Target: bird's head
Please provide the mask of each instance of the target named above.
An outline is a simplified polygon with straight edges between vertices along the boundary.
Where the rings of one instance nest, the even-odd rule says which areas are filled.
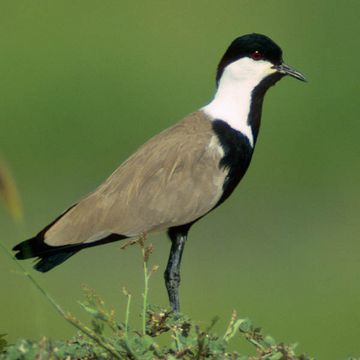
[[[284,63],[282,57],[282,50],[277,44],[268,37],[264,35],[255,33],[242,36],[237,38],[232,42],[220,61],[217,70],[216,80],[218,86],[223,83],[249,87],[254,88],[261,84],[265,90],[283,77],[288,75],[302,81],[306,81],[304,76],[299,72]]]

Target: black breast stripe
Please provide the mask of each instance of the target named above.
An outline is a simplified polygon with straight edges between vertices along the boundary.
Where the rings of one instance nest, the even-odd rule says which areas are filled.
[[[226,200],[233,191],[246,172],[251,160],[253,152],[253,149],[248,138],[242,133],[234,129],[224,121],[220,120],[213,120],[213,130],[217,136],[224,152],[224,156],[220,161],[219,166],[228,170],[228,174],[223,185],[223,194],[215,207],[216,207]]]

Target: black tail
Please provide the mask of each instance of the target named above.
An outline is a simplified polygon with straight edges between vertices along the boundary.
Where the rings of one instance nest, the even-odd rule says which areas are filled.
[[[54,247],[47,245],[44,241],[44,235],[46,231],[76,205],[76,203],[55,219],[33,238],[20,243],[13,248],[13,251],[18,251],[15,255],[17,259],[25,259],[37,257],[39,261],[34,266],[35,269],[42,272],[46,272],[65,261],[71,256],[81,249],[74,246],[60,246]]]
[[[81,245],[73,246],[63,246],[53,247],[46,244],[44,242],[42,234],[40,234],[35,237],[31,239],[22,242],[17,245],[13,248],[13,251],[18,251],[15,255],[17,259],[21,260],[26,259],[37,257],[39,261],[34,265],[35,269],[42,272],[46,272],[50,270],[54,267],[62,263],[81,249]]]
[[[49,228],[59,220],[77,204],[74,204],[46,227],[33,238],[20,243],[13,248],[13,251],[17,251],[16,258],[20,260],[32,258],[37,258],[37,262],[34,266],[35,269],[41,272],[46,272],[66,261],[70,257],[79,251],[84,248],[91,247],[119,240],[127,238],[127,236],[116,234],[112,234],[100,240],[90,243],[73,244],[61,246],[49,246],[44,241],[45,234]]]
[[[92,243],[57,246],[49,246],[44,241],[43,232],[41,232],[35,237],[20,243],[13,248],[13,251],[17,251],[16,258],[20,260],[32,258],[37,258],[37,262],[34,266],[35,269],[41,272],[46,272],[59,265],[76,253],[84,248],[91,247],[127,238],[125,236],[117,234],[112,234],[102,239]]]
[[[77,252],[78,251],[67,251],[69,252],[64,251],[53,255],[40,257],[38,262],[34,265],[34,268],[38,271],[42,272],[46,272],[57,266],[62,263]]]

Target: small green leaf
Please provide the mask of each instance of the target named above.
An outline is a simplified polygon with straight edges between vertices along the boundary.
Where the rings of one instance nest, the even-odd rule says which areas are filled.
[[[247,319],[243,319],[240,325],[239,326],[239,330],[242,332],[246,332],[250,331],[252,327],[252,323],[251,320]]]
[[[91,307],[86,303],[78,301],[78,303],[82,306],[85,311],[86,311],[91,315],[96,317],[99,313],[99,311],[98,310]]]
[[[275,346],[276,344],[276,342],[274,338],[268,335],[264,337],[264,342],[267,346],[272,347],[270,346]]]
[[[233,323],[224,336],[224,340],[227,342],[232,339],[235,335],[238,329],[240,329],[243,325],[246,329],[249,325],[248,324],[249,321],[246,319],[238,319]]]
[[[83,309],[96,319],[105,321],[108,320],[106,317],[102,312],[97,309],[92,307],[87,303],[81,302],[80,301],[78,302],[83,308]]]
[[[276,352],[276,353],[272,355],[267,358],[269,360],[280,360],[282,359],[284,355],[280,352]]]

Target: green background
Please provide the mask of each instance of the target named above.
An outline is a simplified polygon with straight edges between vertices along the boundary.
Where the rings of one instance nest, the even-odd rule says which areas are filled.
[[[287,78],[269,91],[265,100],[261,131],[251,167],[239,187],[226,203],[193,227],[184,253],[181,290],[182,310],[196,320],[206,321],[219,314],[221,320],[216,329],[222,330],[233,309],[237,309],[239,316],[250,318],[279,340],[301,343],[299,349],[322,359],[345,359],[347,355],[360,355],[360,344],[359,139],[360,122],[358,113],[359,79],[359,22],[360,4],[359,0],[285,1],[150,1],[96,0],[37,1],[0,0],[0,151],[11,167],[24,201],[25,223],[21,229],[13,223],[4,209],[0,209],[1,240],[9,247],[34,234],[80,197],[92,190],[148,138],[209,101],[214,93],[215,66],[231,40],[244,33],[259,32],[270,36],[283,47],[285,61],[304,73],[309,80],[306,84]],[[81,283],[93,287],[122,313],[126,303],[120,289],[124,284],[135,297],[132,320],[139,323],[142,283],[140,252],[135,247],[121,252],[119,242],[81,252],[53,271],[44,275],[30,271],[63,307],[76,314],[82,314],[77,302],[81,297]],[[10,342],[19,337],[38,338],[42,335],[68,339],[74,332],[24,277],[16,273],[16,266],[0,252],[0,333],[8,333]],[[150,237],[156,249],[151,261],[161,266],[151,283],[150,298],[152,303],[168,305],[162,276],[170,245],[164,234]],[[30,260],[24,266],[31,268]]]

